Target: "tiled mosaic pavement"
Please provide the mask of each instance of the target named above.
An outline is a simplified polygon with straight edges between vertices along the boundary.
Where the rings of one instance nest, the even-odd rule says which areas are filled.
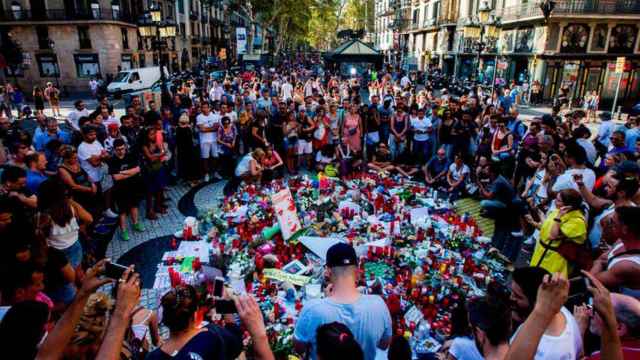
[[[141,206],[140,219],[146,230],[141,233],[130,231],[130,241],[121,241],[117,230],[107,248],[106,256],[115,261],[121,258],[129,260],[133,257],[142,255],[137,251],[142,251],[145,257],[149,257],[149,262],[159,261],[163,252],[167,250],[165,242],[169,242],[172,234],[181,229],[185,216],[178,208],[178,203],[189,191],[191,187],[184,185],[177,185],[168,188],[167,195],[170,200],[167,204],[169,208],[167,214],[160,216],[158,220],[146,220],[144,209],[144,201]],[[213,207],[222,198],[222,192],[225,182],[222,181],[205,185],[197,190],[193,198],[193,203],[199,211]],[[152,309],[158,307],[159,298],[161,295],[160,290],[149,288],[143,285],[141,300],[141,305]],[[151,264],[144,270],[153,274],[143,274],[143,278],[152,278],[155,274],[155,265]],[[133,253],[126,253],[133,249]],[[149,244],[143,245],[151,240]]]

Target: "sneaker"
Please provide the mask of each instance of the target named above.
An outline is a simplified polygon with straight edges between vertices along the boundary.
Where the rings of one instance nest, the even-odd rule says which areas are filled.
[[[210,177],[209,174],[206,174],[204,177],[204,182],[208,182],[210,181]]]
[[[221,180],[223,178],[217,171],[213,174],[213,178],[219,180]]]
[[[118,214],[114,213],[111,209],[107,209],[103,214],[108,217],[113,218],[117,218],[118,216]]]
[[[128,230],[121,230],[121,232],[120,236],[121,240],[125,241],[129,241],[130,239]]]
[[[134,224],[133,223],[133,227],[134,231],[140,232],[144,232],[145,230],[144,226],[139,222]]]

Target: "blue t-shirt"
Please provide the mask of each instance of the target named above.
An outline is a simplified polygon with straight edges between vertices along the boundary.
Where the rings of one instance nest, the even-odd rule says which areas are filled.
[[[444,171],[445,172],[447,171],[450,165],[449,161],[445,158],[446,159],[441,160],[437,157],[432,157],[427,164],[427,168],[430,173],[432,176],[436,176]]]
[[[33,193],[37,193],[37,191],[41,183],[48,179],[48,177],[42,173],[30,170],[27,170],[26,183],[26,185],[27,189]]]
[[[482,360],[484,359],[478,350],[474,340],[468,337],[462,336],[454,339],[449,349],[449,353],[457,360]]]
[[[71,139],[70,134],[63,130],[59,130],[56,134],[52,135],[45,131],[36,132],[34,139],[34,148],[38,151],[45,151],[46,145],[52,140],[57,139],[63,144],[71,144]]]
[[[390,339],[392,332],[391,316],[386,305],[380,296],[373,295],[363,295],[353,304],[340,304],[329,298],[312,300],[305,304],[296,325],[294,336],[297,341],[311,344],[311,358],[315,360],[316,352],[316,329],[322,325],[333,322],[339,322],[345,324],[351,331],[362,348],[365,360],[374,360],[379,342],[384,339]]]
[[[627,130],[625,134],[625,142],[626,148],[631,149],[635,149],[637,140],[640,139],[640,129],[636,128],[632,128],[632,129]]]

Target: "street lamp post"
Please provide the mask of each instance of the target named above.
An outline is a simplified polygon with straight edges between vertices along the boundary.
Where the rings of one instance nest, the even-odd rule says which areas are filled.
[[[59,73],[60,71],[59,66],[57,60],[57,56],[55,53],[55,43],[53,40],[49,39],[49,45],[54,54],[56,61],[55,65],[54,74],[56,82],[56,87],[59,91],[60,90],[59,79]]]
[[[547,23],[553,10],[554,10],[556,3],[555,1],[551,0],[545,0],[539,5],[542,12],[545,20],[545,24]]]
[[[168,46],[167,40],[175,38],[176,34],[176,23],[169,17],[163,21],[160,8],[152,7],[138,20],[138,28],[140,36],[144,38],[148,38],[152,39],[152,43],[153,49],[158,51],[158,56],[160,68],[161,92],[161,102],[162,106],[168,106],[172,100],[168,90],[165,69],[166,65],[162,55],[162,49],[164,45]]]
[[[465,25],[463,29],[465,38],[477,39],[472,44],[473,48],[476,52],[476,62],[477,70],[475,73],[476,80],[479,80],[481,76],[480,59],[482,53],[489,45],[485,38],[498,39],[500,22],[493,14],[488,2],[485,0],[480,3],[478,11],[478,17],[475,19],[470,19]],[[492,93],[495,83],[496,70],[497,62],[497,53],[496,53],[491,87]]]

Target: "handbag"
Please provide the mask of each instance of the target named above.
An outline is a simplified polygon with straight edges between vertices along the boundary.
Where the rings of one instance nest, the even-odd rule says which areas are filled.
[[[535,266],[538,268],[549,250],[556,252],[569,262],[575,265],[578,269],[589,270],[593,265],[593,260],[590,247],[590,242],[586,240],[584,244],[579,244],[572,241],[565,237],[563,237],[560,244],[557,246],[552,246],[541,241],[540,240],[540,245],[545,249],[539,261]]]

